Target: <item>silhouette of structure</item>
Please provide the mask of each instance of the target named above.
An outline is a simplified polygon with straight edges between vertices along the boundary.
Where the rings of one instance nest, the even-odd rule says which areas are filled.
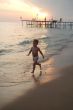
[[[46,18],[43,20],[38,20],[34,19],[30,20],[25,20],[21,18],[23,17],[20,18],[22,25],[23,27],[23,22],[25,22],[27,26],[32,27],[39,27],[52,28],[67,28],[68,27],[72,29],[73,27],[73,22],[66,22],[62,20],[62,19],[61,17],[59,21],[57,20],[52,20],[54,19],[50,20],[46,20]]]

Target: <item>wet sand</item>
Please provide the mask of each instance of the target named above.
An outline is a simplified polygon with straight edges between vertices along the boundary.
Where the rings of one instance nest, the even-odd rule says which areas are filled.
[[[66,67],[62,69],[56,71],[57,73],[61,73],[61,75],[63,75],[58,78],[53,80],[53,81],[45,83],[46,84],[39,85],[36,87],[28,91],[26,95],[24,93],[23,95],[19,97],[15,100],[6,106],[2,109],[0,110],[73,110],[73,65]]]

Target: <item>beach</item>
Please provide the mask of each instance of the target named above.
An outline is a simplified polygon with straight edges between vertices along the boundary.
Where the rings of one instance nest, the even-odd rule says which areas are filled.
[[[62,58],[65,60],[67,59],[68,61],[66,66],[63,65],[61,68],[61,64],[59,65],[61,59],[58,60],[58,57],[60,58],[60,56],[55,56],[55,61],[57,62],[55,68],[51,65],[49,68],[48,67],[45,74],[47,75],[43,75],[38,79],[39,78],[35,78],[37,79],[36,81],[34,77],[33,79],[32,77],[32,84],[30,83],[29,82],[27,87],[27,84],[22,84],[20,85],[19,86],[19,91],[22,87],[23,89],[25,86],[26,85],[26,88],[29,88],[27,89],[23,90],[23,95],[21,92],[20,94],[22,95],[16,96],[19,92],[18,93],[16,93],[15,97],[17,97],[14,100],[10,98],[10,103],[9,101],[7,105],[6,103],[5,106],[0,109],[3,110],[30,110],[28,109],[33,110],[46,110],[44,109],[49,110],[47,109],[54,110],[73,110],[73,65],[68,64],[68,63],[70,59],[68,59],[71,54],[72,57],[72,54],[68,53],[67,54],[68,50],[67,50],[63,52],[67,53],[66,54],[66,58],[65,56],[61,54]],[[9,88],[7,88],[8,90],[6,91],[9,92],[5,95],[8,95],[6,99],[7,101],[8,99],[8,97],[11,97],[15,95],[13,94],[10,96],[9,95],[11,91],[12,94],[12,91],[9,90]],[[14,86],[10,88],[14,88],[13,89],[13,92],[15,91],[17,92],[18,91],[18,86],[14,87]],[[49,60],[45,63],[52,64],[52,59],[50,62]],[[73,52],[72,51],[72,48],[70,47],[69,51]],[[71,57],[70,57],[71,59],[73,58]],[[25,85],[23,86],[21,85]],[[26,92],[24,91],[26,90]],[[15,89],[16,87],[16,90]]]
[[[17,24],[11,24],[5,23],[9,26],[9,30],[11,26],[12,27],[10,31],[11,32],[7,34],[8,30],[7,28],[6,34],[6,38],[4,33],[0,33],[0,35],[4,36],[3,38],[0,38],[0,110],[48,110],[73,110],[73,62],[73,34],[72,30],[58,30],[49,29],[51,30],[43,29],[31,29],[23,28],[23,29]],[[42,74],[40,77],[40,71],[38,67],[36,67],[35,76],[36,77],[32,77],[31,71],[32,69],[32,58],[31,54],[28,58],[27,53],[29,52],[31,45],[32,47],[32,42],[34,38],[38,38],[40,42],[39,45],[41,48],[43,52],[45,57],[43,61],[40,55],[40,61],[42,65]]]
[[[62,76],[57,79],[54,80],[50,82],[44,84],[40,86],[39,84],[36,88],[35,88],[28,91],[26,95],[24,93],[23,95],[19,97],[11,103],[4,107],[2,110],[25,110],[23,109],[30,110],[28,109],[33,110],[46,110],[44,109],[49,110],[47,109],[54,110],[73,110],[73,84],[72,86],[73,82],[73,65],[68,67],[67,67],[58,71],[58,72],[62,73]]]

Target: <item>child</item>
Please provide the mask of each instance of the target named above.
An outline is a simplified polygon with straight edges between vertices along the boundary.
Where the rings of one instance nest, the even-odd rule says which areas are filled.
[[[34,39],[33,42],[33,46],[30,50],[28,56],[29,56],[32,51],[33,61],[33,71],[32,72],[34,77],[34,72],[36,65],[39,65],[41,71],[41,65],[38,61],[39,55],[38,57],[38,53],[39,51],[42,56],[44,59],[44,56],[39,47],[37,46],[39,41],[36,39]]]

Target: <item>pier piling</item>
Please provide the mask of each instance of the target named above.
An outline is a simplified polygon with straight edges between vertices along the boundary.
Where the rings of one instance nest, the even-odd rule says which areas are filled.
[[[42,20],[25,20],[21,19],[22,25],[23,27],[23,22],[26,22],[26,25],[32,27],[38,27],[42,28],[40,27],[51,28],[63,28],[64,29],[68,27],[71,29],[73,28],[73,22],[66,22],[60,21],[62,22],[55,20],[49,21],[51,20],[47,21],[45,17],[45,20],[40,21]]]

